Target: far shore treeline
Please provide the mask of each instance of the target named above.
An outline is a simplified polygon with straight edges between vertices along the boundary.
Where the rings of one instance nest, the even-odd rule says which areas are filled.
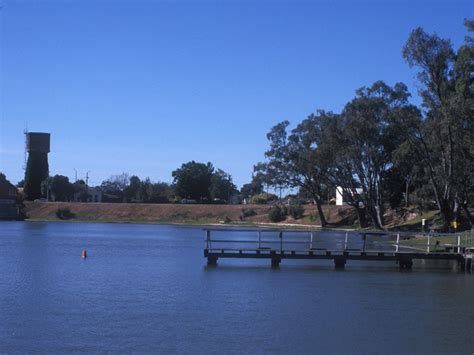
[[[411,32],[401,52],[406,63],[417,70],[417,85],[422,102],[420,108],[409,101],[411,95],[405,84],[400,82],[390,86],[381,80],[356,90],[355,97],[338,113],[319,109],[290,129],[290,122],[285,120],[275,125],[266,136],[270,144],[263,161],[255,165],[252,180],[238,191],[230,174],[207,163],[191,161],[183,164],[172,172],[173,183],[155,182],[124,173],[112,176],[97,187],[89,187],[82,179],[71,183],[66,176],[54,175],[41,182],[41,189],[31,187],[35,176],[44,172],[34,172],[35,166],[27,169],[25,181],[18,184],[24,187],[24,199],[29,200],[47,197],[56,201],[90,201],[90,189],[100,189],[104,202],[155,203],[241,203],[245,199],[252,203],[278,200],[275,195],[263,193],[270,188],[277,191],[297,191],[291,198],[299,204],[310,201],[316,205],[318,219],[323,227],[327,224],[323,205],[333,202],[337,190],[344,198],[345,202],[354,209],[361,227],[385,228],[387,211],[411,207],[423,211],[434,209],[439,211],[441,228],[446,230],[456,220],[471,228],[473,224],[474,190],[473,186],[474,160],[474,38],[467,35],[460,48],[454,49],[450,41],[418,28]],[[464,20],[469,33],[474,31],[474,20]]]

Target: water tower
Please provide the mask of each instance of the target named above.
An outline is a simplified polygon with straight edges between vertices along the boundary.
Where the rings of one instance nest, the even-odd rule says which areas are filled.
[[[48,154],[50,151],[50,133],[34,132],[25,132],[26,144],[26,150],[28,154],[28,157],[25,174],[25,182],[24,189],[26,200],[34,200],[42,197],[41,188],[41,183],[48,178],[49,174]]]

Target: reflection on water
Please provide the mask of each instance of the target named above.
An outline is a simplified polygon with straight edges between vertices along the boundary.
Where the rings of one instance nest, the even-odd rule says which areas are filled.
[[[116,351],[201,353],[216,352],[423,353],[471,353],[474,349],[474,310],[472,303],[474,280],[471,275],[458,273],[451,262],[431,262],[415,261],[413,272],[399,272],[394,262],[363,262],[349,261],[344,271],[335,271],[331,261],[305,261],[283,260],[280,270],[271,269],[267,260],[222,260],[217,267],[208,267],[202,253],[204,234],[202,229],[168,226],[113,224],[6,222],[0,224],[0,352],[23,352]],[[83,247],[87,249],[89,257],[85,260],[80,258]],[[331,235],[318,236],[330,241]]]

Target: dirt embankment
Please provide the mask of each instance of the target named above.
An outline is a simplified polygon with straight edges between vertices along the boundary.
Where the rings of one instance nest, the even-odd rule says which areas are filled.
[[[25,211],[27,218],[37,220],[59,220],[57,210],[70,210],[69,219],[79,221],[120,222],[153,223],[175,223],[196,224],[237,223],[260,224],[271,223],[267,216],[271,206],[263,205],[191,205],[169,204],[142,204],[120,203],[79,203],[57,202],[26,202]],[[356,219],[352,209],[348,206],[325,206],[324,211],[327,219],[333,226],[348,227],[356,226]],[[314,205],[305,205],[304,216],[296,220],[289,216],[281,224],[320,225],[316,210]]]
[[[124,203],[91,203],[59,202],[26,202],[24,211],[28,219],[52,221],[59,220],[110,222],[184,224],[205,225],[226,223],[243,224],[274,224],[269,220],[268,215],[271,205],[226,205],[146,204]],[[422,218],[431,221],[439,216],[435,210],[421,214],[415,209],[401,209],[399,210],[387,210],[384,216],[387,229],[420,230]],[[353,208],[349,206],[341,206],[327,205],[322,207],[326,218],[329,223],[328,228],[359,228],[356,215]],[[304,217],[296,219],[288,216],[278,224],[283,225],[321,226],[315,205],[304,205]]]

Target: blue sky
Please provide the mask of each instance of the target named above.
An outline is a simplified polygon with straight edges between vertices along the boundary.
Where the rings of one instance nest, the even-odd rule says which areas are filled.
[[[0,169],[15,183],[23,178],[24,146],[23,130],[51,132],[50,175],[61,174],[74,178],[74,168],[82,179],[88,170],[91,184],[96,185],[111,175],[126,172],[157,181],[172,182],[171,171],[190,160],[209,162],[233,175],[235,183],[240,186],[250,180],[253,165],[262,159],[268,144],[265,135],[274,124],[286,119],[295,124],[317,109],[339,111],[354,95],[355,89],[381,79],[392,85],[398,81],[404,81],[414,95],[413,100],[417,104],[415,74],[402,59],[401,49],[411,30],[418,26],[451,40],[457,49],[467,32],[462,24],[464,18],[474,18],[473,1],[452,0],[439,1],[181,1],[3,1],[0,9],[1,35]]]

